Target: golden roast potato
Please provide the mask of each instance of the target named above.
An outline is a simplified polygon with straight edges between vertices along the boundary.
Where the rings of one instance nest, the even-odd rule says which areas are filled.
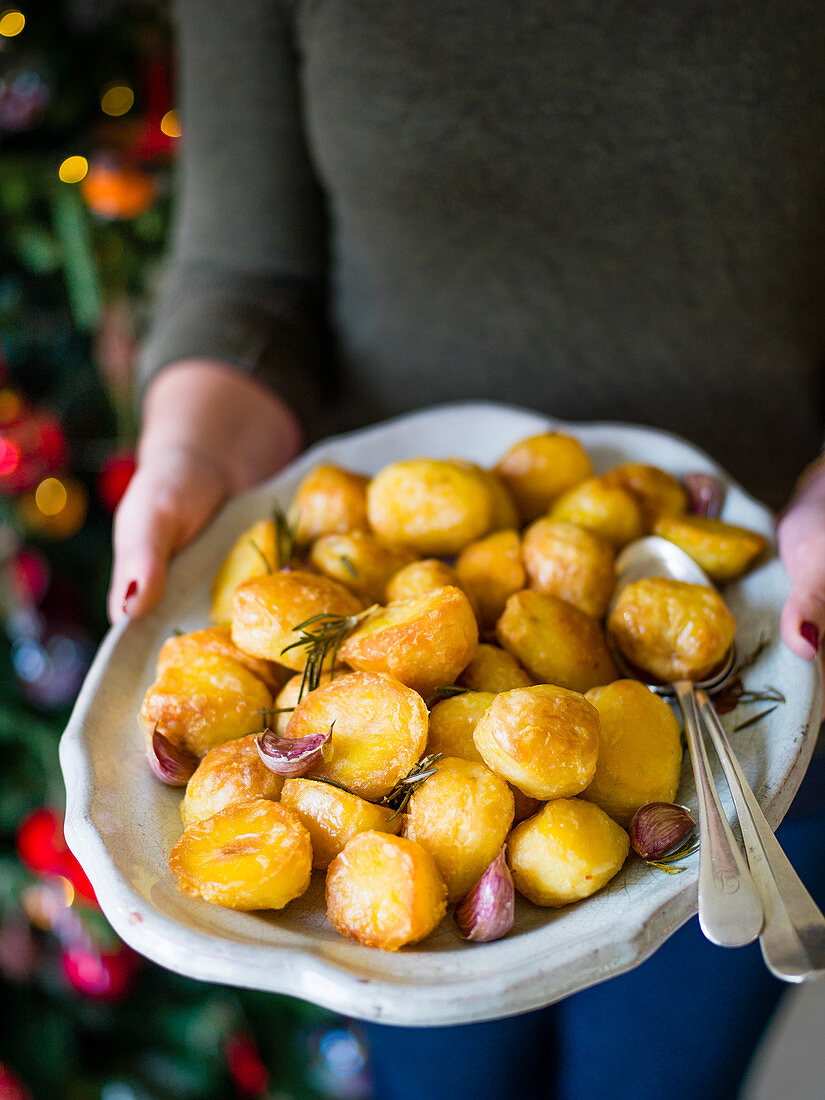
[[[470,542],[486,534],[492,528],[493,504],[490,488],[479,469],[449,461],[430,459],[414,459],[393,463],[379,472],[369,485],[367,499],[369,521],[375,532],[389,543],[410,547],[424,556],[446,557],[454,555]]]
[[[204,756],[187,784],[180,808],[183,823],[186,828],[198,821],[211,816],[231,804],[259,799],[278,800],[284,780],[267,768],[261,760],[256,746],[257,734],[251,734],[244,737],[233,739],[212,749]]]
[[[507,858],[516,889],[531,901],[540,906],[561,907],[591,895],[600,889],[621,869],[629,850],[628,834],[597,805],[577,798],[562,798],[545,804],[537,814],[514,828],[507,842]]]
[[[429,727],[426,754],[440,753],[448,757],[459,757],[469,761],[484,762],[476,746],[473,736],[476,725],[496,697],[492,692],[469,691],[462,694],[441,700],[431,707],[429,715]]]
[[[581,792],[591,782],[596,770],[599,740],[599,717],[596,708],[581,694],[551,685],[542,684],[527,688],[499,693],[477,723],[474,733],[475,744],[487,766],[529,796],[542,800],[565,797]]]
[[[682,756],[680,728],[673,712],[667,702],[638,681],[623,679],[588,691],[586,697],[598,710],[600,719],[599,752],[595,775],[589,786],[582,792],[581,797],[598,805],[616,821],[626,828],[637,809],[650,802],[673,802],[679,785]]]
[[[459,587],[459,582],[454,569],[446,562],[436,558],[425,558],[401,567],[387,582],[383,602],[388,603],[410,599],[432,591],[437,588],[448,586]]]
[[[360,600],[339,583],[325,576],[298,570],[292,570],[267,575],[241,585],[236,591],[233,602],[232,639],[237,646],[254,656],[276,661],[290,669],[302,671],[306,663],[307,651],[302,647],[289,648],[299,637],[294,627],[315,615],[350,616],[361,611],[363,606]]]
[[[701,566],[712,580],[722,584],[741,576],[765,548],[767,541],[762,535],[754,531],[718,520],[695,516],[668,517],[661,517],[654,525],[654,533],[676,544]]]
[[[513,688],[531,686],[533,681],[513,655],[498,646],[480,642],[475,655],[458,678],[457,683],[479,692],[497,692],[509,690]]]
[[[725,658],[736,632],[736,622],[717,592],[709,587],[658,577],[650,577],[629,584],[621,591],[608,619],[607,628],[613,641],[621,652],[634,666],[660,680],[668,682],[683,679],[699,680],[708,676]]]
[[[568,491],[555,501],[549,512],[549,518],[574,524],[605,540],[616,550],[645,534],[645,525],[641,507],[635,497],[625,489],[607,484],[602,478],[595,477],[583,482]]]
[[[232,602],[235,591],[241,583],[275,571],[280,567],[276,555],[276,540],[275,525],[272,520],[259,520],[240,535],[224,560],[215,577],[212,586],[210,619],[213,623],[228,626],[232,616]]]
[[[523,559],[531,588],[563,599],[599,620],[604,616],[614,589],[616,579],[613,547],[606,540],[572,523],[541,518],[530,525],[524,533],[522,543]]]
[[[462,459],[453,459],[458,465],[476,472],[484,481],[490,491],[492,507],[491,531],[508,528],[516,528],[520,526],[520,514],[513,497],[501,478],[494,472]]]
[[[221,626],[214,626],[207,628],[172,636],[164,642],[158,655],[157,666],[158,675],[166,667],[174,665],[186,665],[192,657],[196,657],[202,652],[209,652],[230,657],[242,664],[265,684],[271,694],[275,695],[284,684],[286,677],[286,670],[274,662],[256,658],[240,649],[232,642],[230,628]]]
[[[526,584],[526,575],[522,558],[520,536],[516,530],[507,529],[495,532],[471,543],[463,549],[456,559],[455,568],[460,586],[470,597],[478,615],[479,623],[482,629],[491,629],[503,610],[508,596],[524,588]]]
[[[467,894],[499,852],[511,827],[514,816],[514,799],[506,782],[482,764],[459,758],[444,757],[437,762],[437,771],[416,788],[408,803],[403,826],[403,836],[420,843],[432,855],[446,885],[448,902],[458,901]]]
[[[415,556],[412,551],[399,547],[391,547],[370,532],[355,531],[344,533],[332,533],[319,537],[312,545],[309,556],[310,563],[323,574],[337,581],[358,596],[366,603],[377,603],[383,600],[387,582],[403,566],[413,561]]]
[[[432,856],[420,845],[405,838],[374,831],[357,834],[330,864],[326,879],[327,918],[340,933],[365,945],[391,951],[422,940],[438,926],[446,911],[446,888]]]
[[[325,534],[369,529],[366,507],[366,493],[370,478],[330,464],[321,464],[313,469],[299,484],[289,510],[289,516],[296,532],[296,543],[300,546],[305,546]]]
[[[536,682],[553,684],[581,692],[617,678],[618,674],[608,650],[603,630],[599,622],[565,600],[532,590],[526,590],[510,596],[496,627],[496,633],[500,645],[514,655]]]
[[[421,757],[426,745],[428,725],[427,709],[420,695],[393,677],[379,672],[353,672],[322,685],[308,694],[296,708],[286,728],[285,737],[299,738],[332,729],[331,756],[312,770],[319,778],[332,780],[370,801],[377,801],[387,794]]]
[[[311,838],[313,855],[312,867],[325,870],[355,834],[371,831],[398,833],[403,819],[389,807],[376,805],[356,795],[326,783],[307,778],[291,778],[284,781],[280,802],[297,815],[307,829]]]
[[[646,530],[650,530],[654,522],[662,516],[675,516],[686,512],[689,501],[687,492],[683,485],[669,473],[655,466],[639,463],[627,463],[612,468],[601,477],[606,485],[623,488],[636,498],[641,508]]]
[[[340,658],[350,667],[357,670],[387,672],[426,698],[440,685],[451,684],[474,656],[478,643],[478,627],[467,596],[457,587],[444,587],[415,598],[390,604],[373,612],[358,624],[341,645]]]
[[[263,712],[271,708],[272,698],[264,683],[237,660],[217,653],[204,652],[193,657],[184,665],[167,665],[146,692],[139,714],[139,723],[148,742],[155,726],[173,743],[200,757],[218,745],[261,729],[263,722]]]
[[[309,834],[295,815],[277,802],[263,799],[229,806],[187,828],[171,850],[169,864],[183,893],[237,910],[280,909],[305,892],[310,882],[312,853]]]
[[[521,440],[510,448],[495,467],[495,472],[512,494],[523,520],[529,522],[545,512],[557,497],[592,475],[593,471],[589,457],[579,442],[569,435],[558,432],[549,432]]]
[[[274,724],[270,722],[270,728],[274,729],[280,736],[284,736],[286,728],[293,712],[299,701],[303,679],[303,673],[297,673],[290,678],[276,697],[274,708]],[[344,666],[338,661],[332,674],[329,668],[322,669],[318,687],[351,671]],[[310,694],[305,684],[304,697]]]

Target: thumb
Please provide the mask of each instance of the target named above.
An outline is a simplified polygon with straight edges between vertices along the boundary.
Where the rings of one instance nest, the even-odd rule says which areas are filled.
[[[108,599],[109,620],[115,622],[124,617],[141,617],[155,607],[163,594],[169,558],[200,531],[227,495],[221,479],[204,478],[202,470],[196,469],[192,475],[176,476],[171,482],[156,473],[137,469],[115,515],[113,532],[114,560]]]
[[[789,506],[778,527],[779,552],[791,582],[791,590],[782,611],[780,626],[783,639],[790,649],[800,657],[811,659],[816,655],[825,632],[825,504],[816,498],[803,498]]]

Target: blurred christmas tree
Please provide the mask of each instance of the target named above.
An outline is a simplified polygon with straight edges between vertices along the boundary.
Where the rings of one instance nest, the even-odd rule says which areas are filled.
[[[133,434],[131,376],[138,334],[157,273],[168,221],[172,165],[179,128],[174,108],[171,34],[165,6],[148,0],[29,0],[19,8],[0,9],[0,624],[0,739],[5,753],[0,782],[0,1096],[125,1100],[231,1097],[363,1097],[368,1094],[361,1048],[347,1024],[299,1002],[186,981],[137,958],[107,927],[85,875],[63,843],[57,741],[105,624],[111,514],[131,475]]]

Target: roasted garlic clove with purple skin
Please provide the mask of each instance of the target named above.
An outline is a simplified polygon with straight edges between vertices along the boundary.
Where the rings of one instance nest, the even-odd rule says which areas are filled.
[[[696,472],[684,476],[683,483],[690,499],[689,510],[690,514],[712,519],[718,518],[721,512],[724,499],[724,487],[722,481],[714,475]]]
[[[151,771],[161,782],[174,787],[182,787],[186,785],[198,766],[199,758],[181,746],[174,743],[161,732],[156,724],[153,730],[150,742],[147,746],[147,757]]]
[[[629,832],[631,848],[646,861],[658,861],[678,848],[696,829],[696,824],[687,810],[679,805],[663,802],[654,802],[642,806],[635,814],[629,825]]]
[[[464,938],[476,942],[491,942],[503,937],[511,930],[514,919],[514,886],[512,876],[505,860],[505,850],[503,846],[497,856],[471,890],[457,905],[454,915],[459,931]]]
[[[261,760],[271,771],[279,775],[290,778],[304,776],[318,765],[322,764],[325,758],[324,749],[332,736],[334,721],[325,733],[315,733],[302,738],[286,738],[267,728],[257,739],[258,752]]]

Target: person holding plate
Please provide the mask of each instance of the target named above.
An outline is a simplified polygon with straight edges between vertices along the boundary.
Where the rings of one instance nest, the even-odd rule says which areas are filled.
[[[678,432],[709,452],[749,490],[782,513],[777,544],[792,584],[781,623],[783,641],[802,659],[815,659],[825,624],[825,466],[816,460],[825,432],[822,367],[825,362],[825,78],[821,63],[825,8],[813,0],[790,4],[585,5],[573,1],[479,5],[465,1],[239,0],[231,6],[179,0],[180,83],[183,130],[178,220],[172,256],[140,365],[143,421],[137,470],[115,518],[110,617],[145,615],[161,597],[168,559],[196,535],[229,497],[278,471],[311,439],[414,408],[460,399],[505,400],[566,420],[623,420]],[[730,1097],[780,990],[751,949],[724,952],[703,942],[693,921],[636,971],[570,998],[554,1009],[497,1023],[428,1031],[369,1029],[381,1100],[410,1096],[505,1096],[520,1088],[524,1096]],[[811,890],[823,889],[821,788],[811,779],[811,815],[784,826],[784,845]]]

